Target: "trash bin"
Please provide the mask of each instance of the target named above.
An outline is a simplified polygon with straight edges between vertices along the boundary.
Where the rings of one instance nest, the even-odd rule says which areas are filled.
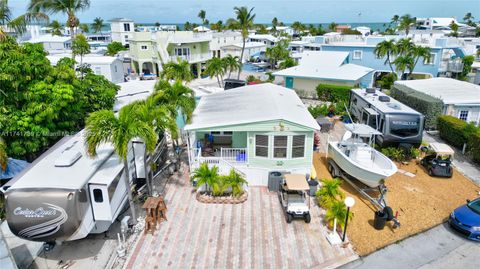
[[[382,211],[377,211],[375,212],[374,223],[374,228],[378,230],[383,230],[386,224],[387,218],[389,216]]]
[[[311,196],[315,196],[316,194],[317,189],[319,182],[316,180],[309,180],[308,183],[310,187],[309,194]]]
[[[271,191],[275,191],[275,192],[279,190],[282,179],[284,174],[288,174],[290,172],[271,171],[273,172],[269,172],[268,179],[268,190]]]

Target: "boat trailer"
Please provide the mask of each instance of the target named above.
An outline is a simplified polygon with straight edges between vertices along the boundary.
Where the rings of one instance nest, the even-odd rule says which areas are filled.
[[[396,216],[393,216],[393,212],[391,208],[387,205],[386,196],[388,189],[383,183],[376,188],[366,187],[361,187],[352,181],[352,176],[346,173],[337,165],[333,159],[328,158],[328,169],[332,176],[333,177],[340,177],[348,183],[363,196],[370,201],[375,208],[380,211],[386,211],[390,215],[389,220],[392,220],[394,224],[392,228],[396,228],[400,227],[400,223]],[[379,192],[379,196],[375,197],[371,196],[368,192]]]

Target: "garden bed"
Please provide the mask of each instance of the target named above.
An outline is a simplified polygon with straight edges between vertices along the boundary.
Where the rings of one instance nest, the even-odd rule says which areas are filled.
[[[202,203],[221,204],[239,204],[244,202],[247,200],[248,196],[247,192],[244,192],[241,196],[237,197],[231,196],[213,196],[206,193],[201,192],[197,192],[196,197],[197,200]]]
[[[422,167],[414,162],[404,165],[396,164],[401,169],[417,175],[412,178],[398,172],[385,181],[388,188],[387,201],[394,211],[398,211],[398,218],[401,223],[401,228],[393,229],[392,223],[388,223],[384,230],[378,231],[373,228],[374,209],[370,202],[362,197],[348,183],[343,182],[341,187],[347,196],[353,196],[357,202],[352,209],[354,215],[353,220],[349,222],[347,234],[351,241],[357,253],[362,256],[366,255],[386,246],[433,227],[445,221],[453,209],[465,203],[466,198],[472,199],[477,197],[480,187],[455,170],[452,178],[431,178]],[[314,165],[316,169],[318,178],[331,178],[325,164],[325,154],[314,153]]]

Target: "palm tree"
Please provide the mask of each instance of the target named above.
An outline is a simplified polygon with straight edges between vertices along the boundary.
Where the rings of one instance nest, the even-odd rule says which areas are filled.
[[[35,13],[42,12],[49,14],[54,14],[61,13],[67,16],[67,21],[66,25],[70,28],[70,34],[73,41],[75,34],[74,29],[79,25],[79,21],[76,15],[76,13],[84,10],[90,7],[90,0],[31,0],[28,8],[29,12]]]
[[[102,35],[102,29],[105,25],[104,24],[104,20],[102,18],[98,17],[96,17],[92,25],[92,30],[93,28],[94,33],[96,33],[100,32],[101,37]]]
[[[266,55],[271,61],[272,69],[275,69],[278,61],[285,59],[289,57],[288,44],[283,40],[278,43],[278,44],[271,48],[267,48],[265,56]]]
[[[337,23],[333,22],[331,23],[330,23],[328,27],[331,32],[335,32],[338,25]]]
[[[204,25],[208,24],[206,22],[206,11],[204,10],[200,10],[200,11],[197,16],[202,20],[202,24]]]
[[[405,55],[410,53],[415,44],[413,42],[411,38],[403,38],[399,40],[398,40],[396,44],[396,54],[399,55]]]
[[[394,62],[397,71],[401,73],[400,74],[401,79],[402,79],[406,78],[404,76],[406,70],[413,65],[414,65],[414,60],[411,56],[407,54],[408,55],[401,55],[396,58]]]
[[[8,0],[0,0],[0,41],[4,40],[7,35],[7,30],[5,27],[15,31],[16,33],[21,34],[25,32],[27,24],[31,22],[40,21],[48,21],[48,16],[40,12],[28,12],[15,18],[12,17],[12,12],[8,4]]]
[[[459,28],[458,24],[455,23],[455,21],[452,21],[449,26],[451,30],[452,31],[450,35],[454,37],[458,37],[458,32]]]
[[[79,28],[82,32],[82,33],[86,34],[84,33],[89,33],[89,29],[90,31],[88,24],[81,24],[80,23]]]
[[[305,25],[304,25],[300,22],[299,21],[295,21],[292,25],[293,26],[291,26],[294,31],[298,34],[300,34],[304,29],[305,31]]]
[[[411,79],[413,79],[412,75],[415,67],[420,59],[423,59],[425,63],[426,63],[430,62],[431,56],[430,52],[430,48],[422,46],[420,46],[414,45],[411,52],[413,59],[413,61],[409,61],[410,65],[407,66],[409,70],[408,77]]]
[[[344,201],[339,200],[341,201],[335,200],[330,206],[327,210],[326,214],[325,215],[325,219],[331,228],[334,224],[334,220],[337,219],[337,223],[343,230],[345,223],[345,222],[347,215],[347,209],[345,204]],[[350,210],[348,218],[350,221],[353,217],[353,214]]]
[[[96,156],[98,147],[105,143],[111,143],[118,155],[124,163],[125,175],[124,179],[128,190],[128,197],[133,221],[136,222],[136,218],[135,209],[133,201],[133,196],[130,190],[130,173],[128,167],[128,158],[127,160],[129,142],[135,139],[139,138],[145,143],[146,151],[151,152],[155,149],[158,137],[151,123],[140,120],[141,118],[135,108],[135,105],[128,105],[121,108],[117,118],[112,110],[102,110],[91,113],[86,121],[85,136],[85,144],[87,152],[90,156]]]
[[[411,16],[410,14],[406,14],[402,16],[401,16],[399,21],[398,30],[405,30],[406,36],[408,36],[409,32],[411,27],[416,24],[416,18]]]
[[[4,171],[6,170],[8,161],[7,148],[5,141],[0,137],[0,168]]]
[[[392,64],[391,58],[396,54],[396,51],[397,47],[394,40],[392,39],[390,40],[386,40],[381,42],[377,44],[374,50],[374,54],[379,58],[384,58],[386,55],[386,59],[384,63],[384,64],[388,64],[393,74],[395,72],[393,67]]]
[[[223,25],[223,21],[222,20],[218,20],[220,21],[216,21],[218,22],[211,25],[211,30],[222,31],[224,27]]]
[[[178,58],[178,63],[172,62],[167,63],[163,65],[163,70],[160,75],[161,79],[180,81],[190,82],[193,78],[193,75],[190,69],[190,64],[186,61],[179,59]]]
[[[226,28],[229,30],[238,30],[239,28],[238,21],[233,18],[229,18],[228,20],[227,18],[226,24]]]
[[[221,58],[215,57],[210,59],[206,62],[206,64],[205,73],[211,77],[216,77],[219,87],[222,87],[223,83],[223,76],[225,75],[225,71],[226,67],[225,63]]]
[[[227,55],[227,56],[222,59],[224,61],[225,65],[225,72],[229,71],[228,78],[232,77],[231,76],[231,73],[240,69],[241,67],[238,60],[238,56],[233,56],[230,54]]]
[[[186,118],[185,122],[190,122],[196,104],[195,99],[194,93],[191,89],[184,85],[178,80],[171,84],[167,81],[163,80],[159,80],[156,84],[154,88],[154,92],[161,95],[158,96],[158,102],[165,105],[170,111],[173,118],[176,118],[178,114],[179,109]]]
[[[226,187],[230,187],[232,191],[232,196],[237,197],[241,196],[244,192],[243,185],[248,185],[248,184],[247,180],[233,169],[231,169],[228,175],[224,178]]]
[[[73,56],[79,55],[80,57],[80,64],[79,68],[80,68],[81,74],[82,80],[85,68],[83,65],[83,56],[89,53],[90,53],[90,46],[88,42],[86,37],[82,34],[77,34],[79,35],[76,35],[72,43],[72,52]]]
[[[254,7],[249,10],[248,9],[248,8],[244,6],[242,7],[236,7],[234,8],[236,15],[236,23],[239,28],[240,28],[242,36],[242,47],[241,54],[239,60],[240,65],[243,61],[243,57],[245,48],[246,41],[248,37],[249,33],[249,31],[248,31],[253,25],[256,14],[253,14]],[[241,70],[240,68],[238,72],[237,79],[241,78],[240,77]]]
[[[215,187],[214,186],[219,184],[220,178],[219,174],[218,173],[218,167],[216,166],[211,167],[213,168],[209,168],[208,163],[204,162],[198,168],[194,170],[192,175],[190,176],[191,181],[196,181],[197,183],[197,188],[203,185],[206,185],[206,190],[207,192],[211,192],[211,188]]]
[[[325,179],[321,181],[323,182],[323,184],[321,188],[317,191],[316,195],[319,201],[320,206],[326,208],[330,207],[333,203],[333,202],[338,200],[339,199],[343,199],[344,196],[343,191],[342,193],[340,189],[341,181],[338,179]]]
[[[53,20],[49,26],[51,29],[52,36],[53,35],[62,36],[62,26],[57,20]]]
[[[185,21],[184,27],[185,32],[186,31],[190,31],[192,28],[191,23],[187,21],[186,23]]]
[[[394,15],[391,20],[390,25],[394,24],[396,28],[397,24],[398,25],[400,17],[398,16],[400,15]]]
[[[475,22],[474,21],[474,17],[473,17],[471,12],[467,12],[463,18],[463,21],[467,23],[466,24],[470,26],[475,27],[477,26]]]

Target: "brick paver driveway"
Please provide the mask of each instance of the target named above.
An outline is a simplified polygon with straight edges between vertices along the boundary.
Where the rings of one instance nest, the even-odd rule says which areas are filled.
[[[221,204],[203,204],[197,201],[186,174],[178,180],[172,180],[168,183],[165,197],[168,209],[167,215],[168,221],[162,223],[154,235],[142,235],[138,241],[126,264],[126,268],[222,268],[330,268],[339,266],[357,258],[351,248],[331,247],[325,238],[326,228],[321,222],[322,211],[312,203],[312,223],[307,224],[300,220],[287,224],[284,217],[276,193],[269,193],[265,187],[249,187],[249,199],[244,203],[239,205]]]

